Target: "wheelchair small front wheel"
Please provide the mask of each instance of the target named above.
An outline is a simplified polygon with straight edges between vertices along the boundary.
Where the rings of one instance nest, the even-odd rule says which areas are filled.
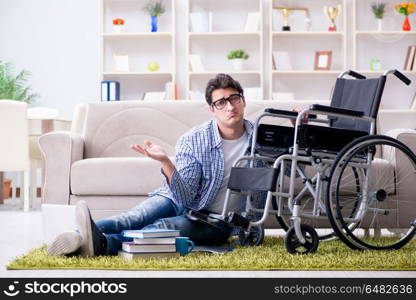
[[[298,238],[295,231],[294,226],[290,227],[285,236],[284,243],[288,253],[293,254],[310,254],[316,252],[319,242],[319,238],[317,233],[314,228],[310,226],[305,224],[301,224],[301,231],[306,241],[305,243],[301,243]]]
[[[264,228],[261,226],[253,226],[255,227],[251,227],[250,231],[241,231],[238,236],[240,245],[245,246],[257,246],[262,244],[264,240]]]

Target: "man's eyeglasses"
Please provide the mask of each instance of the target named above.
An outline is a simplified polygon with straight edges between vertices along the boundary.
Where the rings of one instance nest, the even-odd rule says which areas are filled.
[[[242,95],[238,94],[233,94],[226,98],[222,98],[217,100],[210,105],[214,106],[217,110],[221,110],[225,108],[227,104],[227,101],[231,103],[231,105],[234,105],[239,104],[244,97]]]

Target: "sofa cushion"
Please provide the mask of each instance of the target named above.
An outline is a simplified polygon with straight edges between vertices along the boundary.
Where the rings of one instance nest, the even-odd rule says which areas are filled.
[[[143,157],[139,157],[109,158],[93,158],[76,161],[72,166],[71,171],[71,194],[78,195],[146,195],[162,185],[162,180],[159,162]]]

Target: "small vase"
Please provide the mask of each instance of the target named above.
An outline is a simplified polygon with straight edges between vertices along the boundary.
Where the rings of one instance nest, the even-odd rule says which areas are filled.
[[[243,61],[245,60],[241,59],[232,59],[233,66],[234,70],[239,71],[241,71],[243,68]]]
[[[377,19],[377,31],[379,32],[383,31],[382,24],[382,19]]]
[[[410,31],[411,29],[411,24],[410,24],[408,16],[406,16],[402,27],[403,31]]]
[[[158,28],[158,23],[157,25],[158,20],[157,16],[151,16],[151,32],[157,32]]]

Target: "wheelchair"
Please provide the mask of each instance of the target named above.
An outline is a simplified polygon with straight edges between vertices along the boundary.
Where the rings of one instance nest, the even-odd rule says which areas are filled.
[[[275,215],[282,228],[286,231],[284,240],[287,251],[293,254],[307,254],[316,252],[319,242],[337,238],[353,249],[359,250],[372,249],[380,250],[399,249],[411,240],[416,232],[416,220],[412,213],[416,204],[415,191],[407,191],[416,181],[416,156],[405,144],[388,136],[376,134],[376,119],[387,76],[392,74],[408,85],[412,82],[398,70],[389,70],[378,78],[368,78],[358,73],[350,70],[338,75],[330,106],[315,104],[300,112],[280,110],[268,108],[256,119],[250,155],[239,158],[232,167],[222,214],[211,214],[205,218],[221,220],[240,231],[239,238],[240,244],[256,246],[262,243],[264,236],[264,224],[268,215]],[[240,214],[228,210],[230,197],[234,192],[246,197],[245,210]],[[293,120],[295,127],[276,125],[276,118]],[[256,195],[267,195],[260,207],[256,201]],[[314,228],[329,228],[320,233]]]

